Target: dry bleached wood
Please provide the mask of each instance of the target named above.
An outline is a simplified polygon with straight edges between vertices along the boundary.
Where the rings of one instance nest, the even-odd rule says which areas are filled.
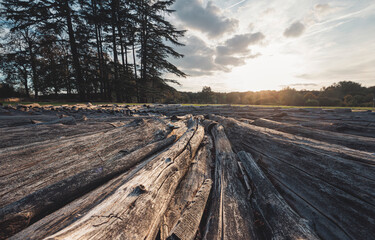
[[[237,149],[247,151],[259,158],[259,164],[266,172],[272,181],[284,195],[286,199],[301,216],[311,221],[317,233],[324,239],[368,239],[375,234],[372,226],[375,221],[375,205],[374,201],[375,175],[375,166],[357,161],[353,161],[352,156],[344,155],[340,156],[336,151],[337,145],[331,145],[331,149],[325,142],[321,144],[326,146],[320,149],[317,144],[310,144],[310,140],[300,138],[276,131],[238,122],[232,119],[217,117],[212,117],[225,126],[230,139]],[[374,159],[369,157],[369,162]]]
[[[211,178],[211,173],[212,155],[211,157],[212,142],[211,138],[205,135],[205,139],[202,141],[203,145],[198,151],[187,173],[183,179],[180,183],[175,193],[170,202],[167,210],[161,224],[161,239],[164,239],[170,235],[170,231],[176,224],[181,215],[185,208],[193,199],[200,187],[203,181]]]
[[[252,210],[249,202],[247,199],[247,194],[245,189],[237,176],[239,173],[236,154],[233,153],[231,145],[224,132],[224,128],[220,125],[217,125],[212,128],[212,134],[214,138],[216,155],[214,184],[213,189],[211,205],[204,237],[206,239],[257,239],[255,231]]]
[[[40,129],[45,132],[34,138],[37,141],[50,140],[23,145],[34,140],[18,142],[23,146],[0,149],[0,184],[5,187],[0,189],[1,203],[16,206],[22,197],[40,199],[35,207],[31,207],[31,215],[43,208],[49,209],[31,220],[33,224],[15,235],[11,239],[59,239],[154,239],[157,234],[160,239],[172,238],[239,239],[277,239],[292,238],[315,239],[314,230],[321,239],[370,239],[374,234],[371,224],[375,222],[374,215],[375,161],[373,152],[359,151],[357,146],[369,146],[364,141],[355,142],[353,137],[340,134],[348,141],[341,145],[338,135],[303,127],[300,134],[299,120],[322,119],[326,121],[341,121],[360,126],[360,120],[373,121],[366,116],[354,113],[303,112],[299,110],[284,111],[275,109],[221,106],[223,107],[164,106],[154,105],[140,110],[155,116],[159,113],[183,115],[187,113],[198,114],[218,113],[226,116],[243,117],[256,120],[260,124],[272,124],[268,127],[281,127],[282,131],[240,123],[234,120],[220,117],[205,119],[202,123],[207,133],[212,131],[215,141],[215,166],[211,197],[206,205],[206,191],[197,193],[204,179],[210,178],[211,146],[208,136],[200,145],[203,135],[203,128],[190,120],[189,129],[185,123],[190,116],[178,116],[172,124],[165,116],[155,117],[144,117],[122,127],[127,120],[121,117],[102,118],[94,119],[101,113],[90,113],[88,121],[70,125],[57,125],[56,139],[47,135],[52,125],[28,125],[33,127],[15,127],[16,131],[1,129],[10,141],[14,136],[25,136]],[[153,150],[140,162],[131,155],[148,147],[164,143],[168,145],[174,136],[181,139],[161,153],[153,154]],[[60,110],[79,119],[83,110],[76,106]],[[236,156],[231,147],[236,151],[245,150],[256,156],[258,165],[243,152]],[[268,116],[284,123],[275,122],[256,118]],[[54,202],[62,195],[66,198],[56,206]],[[100,111],[117,111],[114,105]],[[97,124],[99,132],[87,124]],[[14,113],[25,118],[29,113]],[[83,133],[82,127],[86,127],[90,133]],[[312,222],[310,226],[300,216]],[[21,215],[18,224],[25,222]],[[192,200],[200,195],[200,201]],[[27,129],[23,135],[22,129]],[[55,211],[46,216],[49,211]]]
[[[109,197],[114,195],[116,191],[129,181],[137,172],[141,170],[145,172],[145,168],[148,169],[146,172],[152,173],[152,165],[149,163],[157,163],[166,161],[166,163],[172,163],[173,157],[178,155],[183,147],[188,147],[187,145],[192,133],[190,130],[188,133],[184,123],[179,122],[179,128],[174,130],[172,133],[180,137],[183,136],[176,144],[170,147],[168,151],[161,154],[152,156],[151,158],[139,164],[132,170],[119,176],[91,192],[67,205],[30,226],[14,236],[12,239],[41,239],[49,236],[71,225],[90,211]],[[122,197],[122,192],[120,191],[116,197]],[[111,238],[110,234],[104,238]],[[123,207],[115,205],[120,209]],[[184,134],[180,131],[185,131],[185,136]],[[144,187],[140,187],[141,192]],[[107,218],[115,217],[111,215]],[[101,220],[105,220],[104,216]]]
[[[153,239],[157,233],[161,218],[164,214],[170,200],[180,180],[185,174],[203,138],[204,132],[203,127],[197,125],[196,121],[190,123],[189,130],[168,150],[156,157],[137,173],[127,182],[119,187],[109,196],[90,210],[83,216],[75,222],[49,237],[52,238],[84,238],[107,239],[113,238],[134,239]]]
[[[319,239],[304,219],[301,219],[299,215],[294,211],[290,207],[259,168],[250,154],[242,151],[237,154],[249,175],[254,186],[252,197],[259,210],[260,210],[266,224],[269,228],[272,239]]]
[[[202,217],[211,188],[212,184],[212,179],[206,179],[197,193],[193,200],[184,212],[178,222],[176,226],[171,230],[171,236],[167,239],[176,240],[192,240],[194,239]]]
[[[263,127],[271,128],[280,131],[289,133],[294,134],[305,137],[336,144],[341,145],[358,150],[368,151],[371,152],[375,152],[375,139],[366,137],[358,136],[354,136],[347,134],[331,132],[327,132],[327,131],[300,126],[294,124],[282,123],[266,119],[261,118],[254,121],[252,124]]]
[[[101,166],[81,172],[73,176],[37,191],[18,201],[8,205],[0,209],[0,231],[8,236],[13,234],[24,228],[31,222],[64,205],[73,199],[78,197],[109,180],[115,176],[129,169],[147,157],[169,145],[175,140],[175,136],[154,143],[152,143],[125,156],[111,161],[104,162]]]
[[[58,138],[62,141],[62,138],[71,137],[78,137],[78,135],[84,135],[93,134],[93,133],[112,129],[113,127],[109,124],[105,122],[87,122],[85,123],[77,123],[77,125],[63,125],[59,124],[55,125],[28,125],[24,126],[12,127],[0,128],[0,136],[2,137],[2,141],[0,141],[0,148],[10,147],[15,146],[24,146],[31,143],[40,142],[47,140],[53,140]],[[129,120],[122,120],[126,122],[124,123],[129,123]]]
[[[60,139],[58,138],[51,141],[37,142],[22,146],[0,149],[0,186],[0,207],[19,200],[24,197],[38,190],[58,182],[79,173],[99,166],[106,162],[123,156],[150,143],[163,139],[170,131],[169,127],[165,124],[161,122],[152,120],[137,120],[129,124],[125,127],[113,129],[108,131]]]

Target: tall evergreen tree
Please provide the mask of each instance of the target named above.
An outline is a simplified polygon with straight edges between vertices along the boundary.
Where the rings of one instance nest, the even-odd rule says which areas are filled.
[[[162,78],[163,73],[169,72],[181,77],[187,76],[174,65],[168,61],[168,57],[171,56],[177,58],[183,57],[183,55],[175,51],[168,43],[172,43],[173,45],[182,46],[183,44],[179,43],[177,39],[184,35],[185,31],[178,30],[169,22],[165,18],[165,14],[170,14],[175,11],[168,8],[176,1],[174,0],[162,1],[142,0],[140,6],[138,6],[140,31],[140,40],[141,50],[138,56],[141,58],[141,101],[145,102],[148,100],[147,96],[151,96],[152,100],[155,100],[154,96],[156,95],[155,88],[159,88],[167,84],[167,82],[175,82],[175,81]]]
[[[179,31],[164,18],[173,11],[168,8],[173,4],[174,0],[163,1],[141,0],[112,0],[108,1],[98,0],[63,0],[59,1],[47,0],[8,0],[0,3],[1,11],[1,17],[9,22],[9,28],[13,37],[20,36],[20,44],[9,48],[11,54],[15,54],[18,46],[19,58],[13,57],[11,62],[22,62],[24,67],[17,70],[20,74],[12,76],[19,79],[26,91],[32,86],[36,97],[41,93],[48,94],[53,93],[57,96],[60,92],[69,94],[78,93],[81,100],[100,97],[104,100],[131,101],[134,96],[139,101],[157,100],[157,95],[164,91],[171,91],[167,84],[172,81],[162,77],[167,72],[182,76],[186,75],[168,61],[169,57],[183,57],[176,52],[171,45],[181,45],[178,41],[179,37],[183,36],[184,31]],[[14,68],[13,64],[8,64],[8,68]],[[8,45],[15,44],[9,41]]]

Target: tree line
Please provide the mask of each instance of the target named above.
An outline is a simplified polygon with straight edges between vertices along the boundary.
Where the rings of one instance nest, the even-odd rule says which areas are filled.
[[[158,101],[174,89],[167,84],[176,80],[163,78],[163,74],[168,72],[181,77],[187,76],[168,60],[171,57],[179,58],[183,56],[174,50],[173,45],[182,45],[178,39],[184,35],[184,31],[178,30],[167,20],[167,16],[174,12],[170,8],[175,0],[154,1],[150,0],[42,0],[8,0],[0,2],[0,22],[3,27],[0,31],[0,59],[2,86],[15,87],[22,96],[38,98],[53,95],[57,98],[63,96],[70,99],[114,101],[121,102],[153,102]]]
[[[353,107],[357,106],[364,107],[373,107],[375,100],[375,86],[369,87],[365,87],[358,83],[350,81],[340,81],[342,82],[335,83],[318,91],[312,90],[298,90],[288,87],[278,91],[270,91],[272,90],[254,92],[250,91],[246,92],[238,92],[222,93],[212,91],[210,87],[203,87],[202,91],[194,93],[192,92],[179,92],[169,96],[166,102],[171,103],[183,103],[204,104],[208,103],[215,104],[235,104],[258,105],[274,105],[297,106],[342,106]]]

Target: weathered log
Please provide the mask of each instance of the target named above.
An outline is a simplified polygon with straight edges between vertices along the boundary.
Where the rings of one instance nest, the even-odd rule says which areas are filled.
[[[161,236],[161,239],[165,239],[169,235],[171,230],[177,223],[177,222],[185,208],[193,199],[200,187],[203,181],[211,178],[211,168],[212,160],[211,151],[213,146],[212,141],[210,137],[206,136],[203,142],[204,145],[200,148],[191,165],[187,173],[182,180],[177,188],[175,193],[170,202],[165,214],[161,228],[161,233],[164,237]]]
[[[87,212],[77,220],[51,236],[49,238],[92,238],[101,239],[106,238],[141,239],[153,239],[156,235],[161,219],[164,214],[170,200],[179,182],[186,172],[203,138],[204,132],[203,127],[199,126],[193,122],[187,133],[180,138],[170,149],[159,155],[152,160],[140,170],[128,181],[119,187],[106,198]]]
[[[319,239],[309,225],[305,219],[301,219],[299,215],[288,205],[272,184],[263,173],[261,169],[259,168],[250,154],[242,151],[237,154],[249,175],[253,185],[255,186],[252,194],[252,198],[257,206],[256,208],[260,210],[263,218],[271,232],[272,239]]]
[[[29,224],[66,204],[72,200],[79,197],[98,186],[104,183],[119,174],[128,170],[149,156],[171,144],[175,140],[175,136],[150,144],[123,157],[113,159],[105,162],[101,165],[92,169],[81,172],[80,173],[37,191],[16,202],[7,205],[0,209],[0,231],[5,237],[10,236],[28,226]]]
[[[140,170],[156,157],[158,155],[155,155],[138,164],[137,166],[104,184],[94,190],[75,200],[56,211],[38,221],[15,235],[9,238],[10,240],[27,239],[32,240],[43,239],[57,232],[70,225],[85,214],[94,207],[111,195],[122,185],[128,181]]]
[[[266,119],[261,118],[256,120],[251,123],[257,126],[265,127],[292,134],[305,137],[336,144],[341,145],[358,150],[373,152],[375,152],[375,139],[366,137],[358,136],[353,136],[348,134],[329,132],[317,129],[312,129],[307,127],[299,126],[294,124],[282,123]]]
[[[252,189],[250,183],[250,181],[247,174],[246,173],[243,166],[242,162],[237,162],[239,168],[244,182],[245,182],[246,190],[248,191],[248,195],[249,199],[252,193]]]
[[[69,137],[75,137],[92,134],[98,132],[103,132],[107,130],[111,130],[113,127],[109,124],[105,122],[95,121],[91,121],[89,122],[81,123],[77,123],[77,125],[63,125],[59,124],[55,125],[27,125],[23,126],[13,127],[0,128],[0,134],[2,137],[2,141],[0,141],[0,148],[10,147],[17,146],[25,146],[31,143],[42,142],[42,141],[59,139],[60,140]],[[123,120],[126,125],[131,121],[127,120]]]
[[[214,138],[216,155],[215,168],[215,174],[211,205],[204,237],[206,239],[256,239],[255,229],[254,231],[253,212],[251,206],[247,199],[247,193],[237,176],[239,173],[236,154],[233,153],[231,145],[224,132],[224,128],[220,125],[215,125],[212,130],[212,134]]]
[[[173,115],[170,119],[173,121],[177,121],[186,120],[192,117],[192,114],[189,114],[185,115],[180,115],[182,116]]]
[[[164,138],[171,131],[168,127],[160,122],[149,120],[145,121],[138,121],[125,127],[113,129],[106,132],[83,135],[76,137],[71,137],[50,141],[38,142],[27,145],[0,149],[0,185],[3,186],[0,190],[0,207],[19,200],[24,197],[36,191],[79,173],[80,172],[100,166],[103,162],[118,158],[125,155],[150,143]]]
[[[203,183],[199,190],[192,201],[187,208],[183,213],[176,226],[171,230],[171,236],[167,239],[176,240],[192,240],[195,238],[206,204],[207,200],[209,196],[212,184],[212,179],[206,179]]]
[[[329,145],[322,143],[326,147],[318,149],[318,144],[309,144],[310,140],[296,137],[289,134],[238,122],[232,119],[217,117],[213,117],[225,126],[230,139],[238,151],[243,150],[250,152],[260,159],[259,164],[270,177],[271,181],[275,183],[280,192],[291,191],[298,197],[285,198],[294,200],[297,204],[290,203],[292,207],[303,217],[312,221],[317,233],[325,239],[337,238],[342,239],[367,239],[375,233],[370,229],[375,219],[375,205],[374,200],[375,177],[374,179],[375,166],[357,161],[353,161],[350,157],[345,158],[336,153],[337,145]],[[374,161],[374,157],[368,157],[370,161]],[[308,206],[308,210],[304,209]],[[320,217],[312,217],[315,215]]]

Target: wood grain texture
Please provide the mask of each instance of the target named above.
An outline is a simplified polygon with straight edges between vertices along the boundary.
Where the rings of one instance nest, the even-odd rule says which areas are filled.
[[[80,238],[89,239],[117,238],[134,239],[152,239],[156,236],[161,219],[165,212],[169,202],[174,193],[179,182],[186,172],[203,138],[204,132],[203,127],[197,125],[197,121],[192,121],[191,125],[186,133],[169,149],[152,160],[132,177],[128,182],[121,186],[110,196],[100,203],[71,225],[54,234],[46,239],[61,238],[72,238],[76,239]]]
[[[196,234],[198,230],[199,226],[206,204],[207,200],[209,196],[212,184],[212,179],[206,179],[193,199],[193,200],[186,209],[181,216],[176,225],[171,231],[170,237],[167,239],[176,240],[191,240],[195,239]]]
[[[311,221],[317,233],[325,239],[335,238],[346,239],[370,239],[373,234],[371,227],[375,220],[374,188],[375,186],[373,157],[365,152],[358,151],[357,159],[366,155],[369,163],[353,160],[354,155],[337,153],[338,146],[321,143],[321,147],[316,142],[303,138],[299,138],[280,132],[242,123],[229,118],[213,117],[225,126],[229,137],[238,150],[248,151],[259,159],[258,163],[278,188],[281,193],[289,191],[296,195],[287,195],[285,199],[293,199],[291,205],[301,216]],[[311,217],[315,214],[320,217]]]
[[[245,189],[237,176],[239,175],[239,171],[237,163],[237,156],[232,150],[231,144],[226,136],[222,125],[215,125],[212,129],[212,133],[214,140],[216,158],[215,163],[215,171],[211,211],[209,214],[204,239],[257,239],[253,225],[254,225],[251,206],[247,199],[247,194]]]
[[[237,154],[249,176],[254,187],[252,194],[252,199],[257,209],[259,209],[264,220],[270,231],[268,234],[274,239],[319,239],[306,220],[301,218],[285,201],[272,184],[257,165],[251,154],[242,151]]]
[[[188,171],[182,180],[177,188],[175,193],[170,202],[165,214],[161,228],[164,239],[170,235],[170,231],[177,223],[181,215],[185,210],[185,209],[193,199],[198,191],[202,184],[205,179],[211,179],[211,167],[213,163],[211,152],[213,145],[211,138],[212,137],[206,136],[202,142],[203,146],[199,149]]]

